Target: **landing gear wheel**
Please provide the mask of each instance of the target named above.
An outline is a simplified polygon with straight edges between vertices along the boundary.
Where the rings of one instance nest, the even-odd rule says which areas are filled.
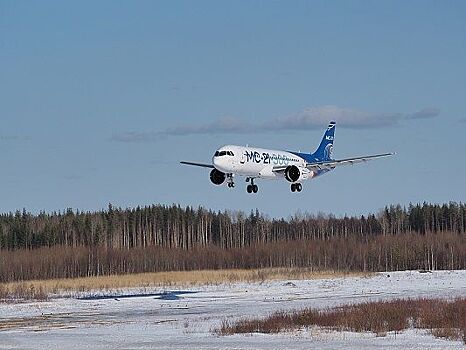
[[[297,192],[301,192],[302,190],[302,186],[299,182],[299,184],[296,184],[296,190]]]
[[[294,192],[296,191],[296,186],[293,182],[293,184],[291,184],[291,191]]]
[[[254,178],[246,178],[246,182],[250,182],[250,183],[247,187],[247,192],[250,193],[257,193],[258,191],[258,186],[254,184]]]
[[[234,181],[234,175],[230,173],[228,174],[226,174],[227,184],[229,188],[233,188],[235,186]]]

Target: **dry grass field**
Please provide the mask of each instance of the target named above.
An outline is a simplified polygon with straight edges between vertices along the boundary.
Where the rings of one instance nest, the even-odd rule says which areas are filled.
[[[147,273],[90,277],[66,279],[36,280],[22,282],[0,283],[0,299],[7,300],[35,299],[44,301],[52,294],[105,290],[106,291],[127,288],[144,288],[170,286],[212,285],[224,283],[245,282],[260,282],[268,280],[305,279],[317,279],[364,275],[369,275],[368,273],[354,272],[324,271],[319,271],[303,268],[268,268],[264,269],[245,269],[211,270],[182,271]]]
[[[224,321],[221,327],[216,332],[221,335],[229,335],[239,333],[277,333],[283,331],[289,331],[316,326],[331,330],[361,332],[373,332],[379,336],[384,336],[391,331],[399,332],[409,328],[427,329],[436,337],[454,340],[462,340],[466,345],[466,298],[460,298],[448,300],[420,298],[418,299],[399,299],[387,301],[373,301],[339,306],[335,308],[317,309],[306,309],[301,311],[287,312],[280,311],[265,318],[257,318],[243,319],[236,322]]]

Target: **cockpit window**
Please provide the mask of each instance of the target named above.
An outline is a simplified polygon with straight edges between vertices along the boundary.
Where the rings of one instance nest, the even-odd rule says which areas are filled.
[[[216,151],[214,155],[214,157],[219,157],[227,155],[230,156],[234,156],[233,152],[231,151]]]

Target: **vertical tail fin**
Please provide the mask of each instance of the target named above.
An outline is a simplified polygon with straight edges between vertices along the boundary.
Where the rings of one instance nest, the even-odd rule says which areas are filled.
[[[332,120],[329,124],[327,129],[318,148],[317,149],[313,154],[314,157],[320,160],[328,160],[332,159],[333,144],[334,140],[335,129],[336,123]]]

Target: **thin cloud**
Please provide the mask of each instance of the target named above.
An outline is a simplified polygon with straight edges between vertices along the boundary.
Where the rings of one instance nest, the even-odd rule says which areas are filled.
[[[125,133],[115,134],[111,137],[112,142],[113,141],[125,143],[129,143],[150,142],[155,142],[160,140],[163,136],[161,133],[157,132],[123,132]]]
[[[239,119],[234,118],[230,117],[225,117],[218,120],[212,122],[205,125],[188,125],[169,128],[162,132],[163,134],[168,135],[177,135],[200,134],[214,134],[233,133],[240,134],[245,133],[249,133],[254,131],[252,125]]]
[[[332,120],[336,121],[339,127],[350,128],[378,128],[396,125],[403,116],[399,113],[392,113],[376,114],[349,108],[343,108],[336,106],[328,105],[330,106],[311,107],[290,115],[273,120],[266,125],[268,130],[302,130],[319,129],[328,122]]]
[[[30,141],[30,137],[28,136],[9,135],[0,135],[0,141],[5,142],[15,142]]]
[[[409,114],[397,113],[373,113],[350,108],[344,108],[331,105],[326,106],[310,107],[296,113],[281,117],[275,118],[265,122],[252,123],[241,119],[230,117],[225,117],[206,124],[190,124],[182,125],[155,132],[127,132],[113,135],[111,140],[119,142],[155,142],[166,136],[177,136],[197,134],[241,134],[278,131],[311,130],[320,129],[332,120],[337,122],[338,126],[344,128],[360,129],[383,128],[396,126],[405,121],[427,119],[437,117],[440,113],[439,108],[427,107],[422,109],[414,113]]]
[[[20,137],[11,135],[0,135],[0,140],[3,141],[15,141],[20,139]]]
[[[183,125],[166,129],[166,130],[155,132],[127,132],[115,134],[111,137],[112,141],[127,143],[154,142],[158,141],[168,136],[176,136],[196,134],[239,134],[250,133],[255,131],[251,124],[244,122],[239,119],[229,117],[225,117],[204,125]]]
[[[438,108],[432,107],[426,107],[417,112],[414,113],[407,118],[410,119],[428,119],[437,117],[440,113],[440,111]]]
[[[72,174],[68,174],[61,177],[65,180],[70,181],[75,181],[84,179],[85,178],[81,175]]]

